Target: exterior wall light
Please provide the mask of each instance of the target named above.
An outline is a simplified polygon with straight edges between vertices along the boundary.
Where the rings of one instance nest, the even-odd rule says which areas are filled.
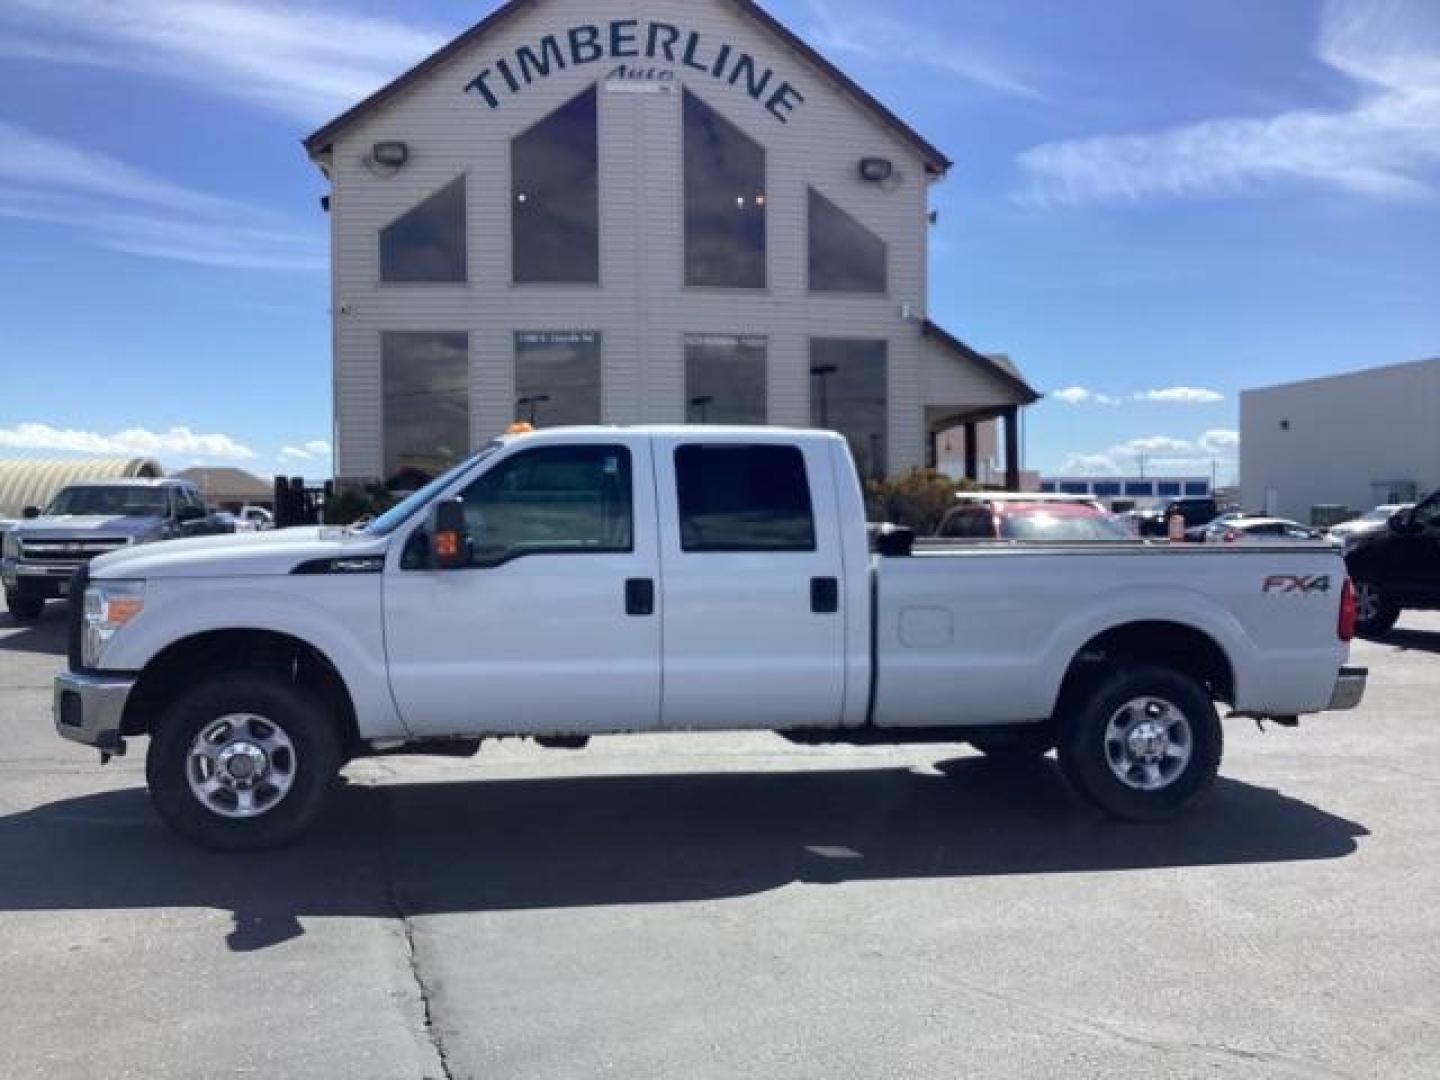
[[[867,157],[860,160],[858,168],[860,176],[866,183],[881,184],[887,182],[894,176],[894,163],[888,159],[876,157]]]

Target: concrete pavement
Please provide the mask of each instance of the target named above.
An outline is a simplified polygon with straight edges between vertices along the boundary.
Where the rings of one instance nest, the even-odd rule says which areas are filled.
[[[472,761],[412,759],[357,763],[320,827],[298,848],[264,855],[214,856],[192,849],[158,824],[143,793],[143,739],[111,766],[52,734],[48,679],[62,665],[63,609],[55,605],[38,628],[15,628],[0,614],[0,1065],[5,1077],[719,1077],[1434,1076],[1440,1039],[1440,615],[1408,615],[1387,642],[1357,644],[1355,661],[1372,666],[1371,693],[1362,711],[1307,720],[1296,733],[1231,721],[1222,783],[1204,807],[1169,827],[1107,823],[1073,801],[1051,764],[1005,773],[960,747],[799,749],[766,735],[602,739],[578,753],[499,743]]]

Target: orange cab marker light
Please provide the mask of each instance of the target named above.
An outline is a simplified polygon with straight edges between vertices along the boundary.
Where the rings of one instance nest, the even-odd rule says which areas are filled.
[[[522,421],[518,421],[509,425],[506,429],[505,433],[511,435],[520,434],[533,433],[535,429],[532,424]]]

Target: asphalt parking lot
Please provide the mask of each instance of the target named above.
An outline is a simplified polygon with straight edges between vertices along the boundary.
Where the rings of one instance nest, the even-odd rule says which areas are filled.
[[[41,626],[19,629],[0,611],[0,1073],[7,1077],[721,1077],[1435,1077],[1440,1049],[1440,615],[1408,615],[1386,642],[1357,644],[1354,659],[1372,667],[1371,693],[1361,711],[1309,720],[1295,733],[1231,721],[1224,779],[1204,807],[1170,827],[1123,826],[1102,820],[1071,799],[1052,765],[1006,773],[963,749],[796,749],[768,735],[602,739],[578,754],[504,743],[472,761],[405,759],[354,764],[324,823],[299,847],[269,855],[213,856],[192,849],[158,824],[143,793],[143,741],[110,766],[52,734],[49,677],[62,665],[63,609],[53,604]]]

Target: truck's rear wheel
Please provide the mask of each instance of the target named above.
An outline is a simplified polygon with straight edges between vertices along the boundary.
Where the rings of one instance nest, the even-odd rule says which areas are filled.
[[[1389,632],[1398,620],[1401,609],[1388,599],[1380,585],[1370,580],[1361,578],[1354,581],[1356,605],[1356,630],[1358,634],[1369,637],[1381,636]]]
[[[319,704],[301,689],[266,671],[218,675],[188,691],[167,709],[157,725],[147,754],[146,775],[152,800],[163,820],[192,841],[215,850],[245,850],[278,846],[295,838],[317,814],[341,764],[340,740],[336,728]]]
[[[44,596],[35,596],[19,590],[5,590],[6,606],[15,622],[25,624],[34,623],[42,617],[45,606]]]
[[[999,764],[1024,764],[1041,758],[1055,746],[1055,737],[1051,731],[1043,729],[1038,725],[1025,725],[1012,732],[1005,732],[973,737],[967,741],[987,758]]]
[[[1187,674],[1165,667],[1148,665],[1123,668],[1101,682],[1072,715],[1065,718],[1059,746],[1060,767],[1070,784],[1087,800],[1109,814],[1130,821],[1156,821],[1177,815],[1205,794],[1214,783],[1223,751],[1223,733],[1215,707],[1204,685]]]

